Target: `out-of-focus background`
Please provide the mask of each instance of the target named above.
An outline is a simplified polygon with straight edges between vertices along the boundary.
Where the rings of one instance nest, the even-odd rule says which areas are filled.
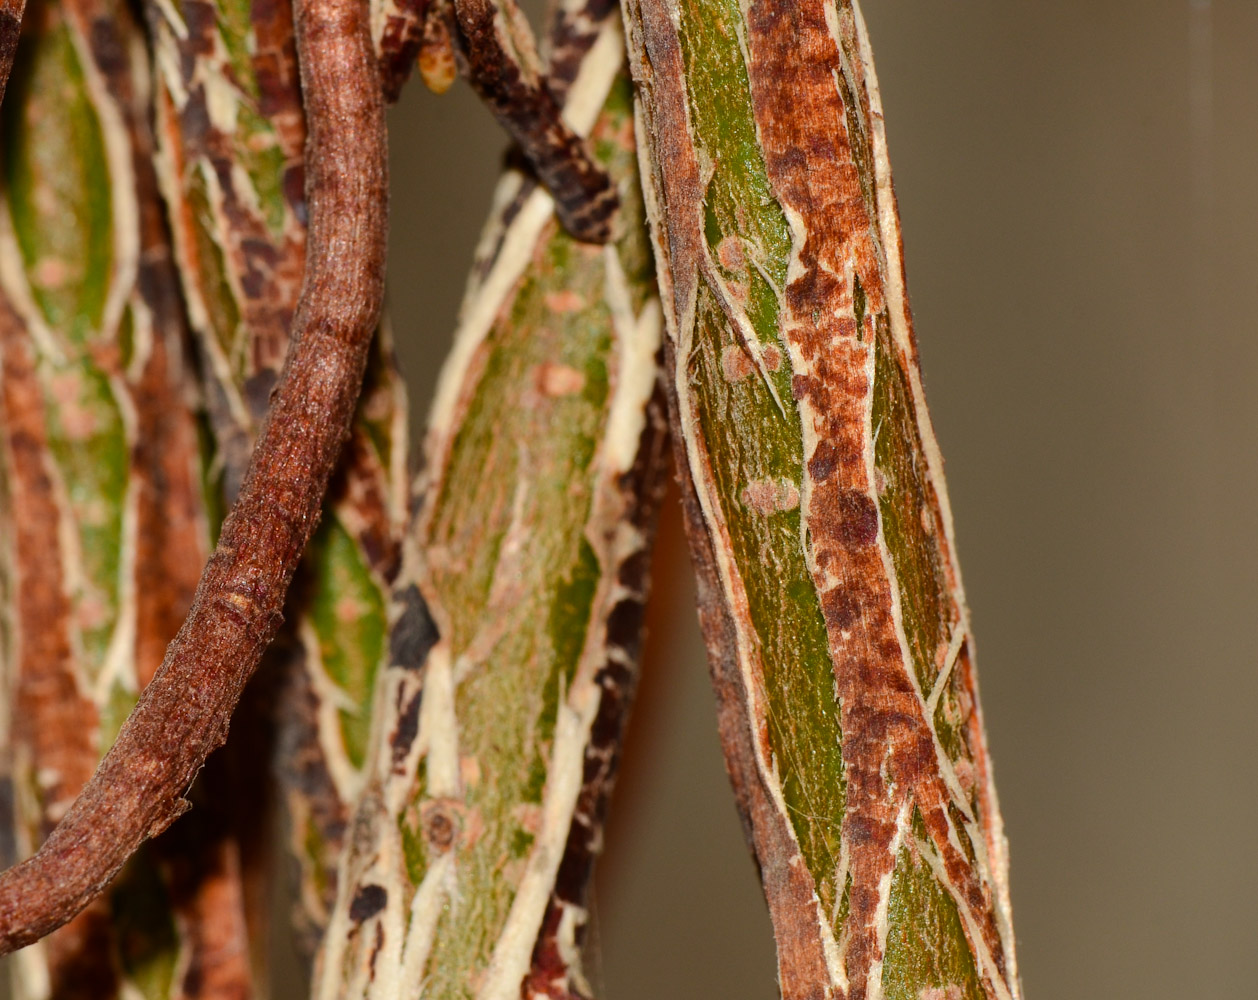
[[[1019,959],[1028,998],[1255,997],[1258,986],[1258,490],[1258,5],[1251,0],[1082,0],[1012,4],[1004,0],[866,0],[904,225],[908,268],[929,400],[944,452],[978,645],[983,701],[1009,837]],[[721,764],[675,498],[662,526],[648,664],[596,894],[602,1000],[709,998],[760,1000],[776,996],[770,929]],[[464,274],[496,174],[503,140],[464,87],[438,100],[414,83],[393,115],[392,314],[420,419],[453,327]]]

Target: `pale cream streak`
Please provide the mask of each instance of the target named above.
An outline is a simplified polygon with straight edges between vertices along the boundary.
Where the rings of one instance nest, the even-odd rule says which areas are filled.
[[[622,25],[619,18],[612,16],[606,20],[589,52],[583,59],[577,76],[567,93],[562,111],[562,120],[580,136],[587,136],[593,127],[623,66],[625,45]]]
[[[564,901],[556,936],[556,942],[561,959],[580,995],[589,996],[593,991],[584,973],[582,962],[582,950],[577,941],[577,933],[588,922],[589,914],[586,909]]]
[[[404,947],[399,983],[395,986],[383,981],[378,989],[374,986],[369,996],[374,1000],[418,1000],[423,996],[425,983],[424,973],[435,937],[437,924],[443,913],[446,899],[454,899],[457,907],[457,874],[452,851],[434,860],[428,869],[412,901],[409,926]]]
[[[178,29],[174,28],[175,23],[165,9],[171,0],[158,0],[166,17],[167,30],[163,30],[162,26],[158,26],[154,57],[157,74],[160,78],[176,108],[182,110],[188,99],[187,90],[183,83],[178,43],[170,37],[172,33],[180,40],[186,40],[188,36],[186,25],[180,20]]]
[[[211,334],[213,327],[208,307],[202,298],[198,284],[194,281],[180,284],[191,326],[202,334],[198,339],[202,357],[208,359],[215,383],[225,399],[234,424],[241,428],[250,429],[252,421],[236,384],[230,361],[223,352],[217,337]],[[168,204],[177,205],[183,201],[183,186],[175,168],[172,151],[166,147],[166,128],[158,128],[161,136],[154,162],[162,194]],[[183,107],[187,99],[179,76],[177,51],[169,51],[175,44],[168,39],[159,38],[157,48],[157,62],[177,109]],[[174,257],[181,271],[186,274],[197,273],[191,259],[196,253],[192,236],[175,225],[173,244]],[[221,204],[221,190],[214,173],[203,161],[192,164],[192,169],[200,171],[207,190],[209,202],[213,205]],[[232,294],[236,301],[240,301],[238,288],[232,287]]]
[[[464,303],[464,311],[454,337],[453,345],[441,370],[428,420],[429,432],[425,448],[429,468],[440,468],[444,463],[444,447],[454,432],[454,415],[467,380],[467,370],[478,348],[496,320],[506,298],[515,287],[530,261],[541,230],[553,216],[554,202],[546,191],[538,187],[529,195],[503,239],[494,265],[481,284],[475,298]]]
[[[996,993],[994,1000],[1017,1000],[1020,994],[1016,978],[1011,977],[1008,983],[1001,975],[999,969],[982,933],[981,926],[968,905],[961,899],[949,880],[941,858],[939,856],[934,844],[920,839],[914,839],[918,852],[927,863],[936,880],[947,889],[953,898],[964,925],[976,963],[977,970],[980,977],[991,983]]]
[[[802,862],[802,856],[782,791],[776,763],[769,759],[755,729],[755,720],[766,717],[757,638],[749,626],[751,613],[744,583],[732,556],[733,546],[728,527],[719,508],[713,474],[699,440],[697,412],[689,390],[689,377],[684,364],[678,363],[675,375],[675,386],[685,427],[684,440],[696,495],[709,531],[715,537],[712,549],[725,594],[729,602],[738,639],[738,660],[747,702],[748,738],[762,779],[794,850],[791,863]],[[838,961],[838,948],[814,885],[813,896],[816,923],[832,981],[847,989],[846,975]],[[677,349],[678,359],[688,357],[693,336],[695,306],[693,295],[678,326],[683,338]]]
[[[86,84],[86,90],[99,121],[109,177],[112,216],[115,222],[111,231],[114,261],[102,314],[101,329],[97,333],[112,340],[135,284],[139,255],[139,227],[128,223],[139,218],[130,134],[120,110],[110,96],[108,85],[101,75],[75,16],[67,15],[67,24],[73,29],[69,32]]]
[[[568,697],[561,699],[544,794],[541,826],[478,994],[479,1000],[516,1000],[531,963],[532,952],[564,851],[583,784],[585,750],[603,693],[596,677],[608,655],[602,622],[591,621],[577,674]],[[659,324],[634,317],[627,282],[614,247],[604,248],[606,296],[617,335],[618,351],[613,394],[595,466],[596,495],[590,521],[596,526],[622,513],[625,504],[617,488],[618,478],[632,468],[646,422],[645,410],[655,384]],[[606,568],[593,607],[610,608],[619,587],[614,570],[642,545],[640,532],[617,532],[607,543],[598,531],[589,539],[599,550],[599,563]],[[658,315],[658,305],[652,300],[644,310],[644,316]]]
[[[601,699],[601,689],[592,676],[597,667],[587,655],[580,676],[575,680],[571,694],[559,704],[544,794],[541,826],[505,922],[497,940],[478,996],[479,1000],[517,1000],[530,965],[532,953],[564,850],[583,781],[584,752]],[[601,637],[587,636],[587,643],[595,638],[595,651],[601,654]]]
[[[654,167],[651,157],[650,138],[640,88],[634,87],[634,128],[638,167],[650,242],[655,262],[656,281],[661,305],[664,328],[676,344],[677,340],[674,312],[675,294],[667,236]],[[635,80],[644,74],[634,46],[630,50],[631,69]]]
[[[377,860],[378,879],[373,882],[389,890],[385,908],[377,917],[382,943],[373,963],[368,957],[375,949],[372,921],[365,922],[359,931],[366,946],[360,953],[360,964],[356,970],[361,986],[352,994],[370,997],[396,998],[401,996],[407,984],[405,959],[406,909],[401,893],[396,890],[401,882],[399,874],[405,871],[399,835],[395,824],[387,821]],[[417,929],[412,922],[412,933]],[[440,869],[439,862],[432,867]]]
[[[440,374],[429,416],[429,437],[425,447],[429,468],[441,468],[443,451],[453,430],[455,411],[465,387],[468,365],[531,260],[541,231],[554,214],[554,201],[540,186],[530,194],[502,239],[492,269],[477,286],[475,297],[465,297],[460,321],[450,352]],[[564,121],[580,135],[587,135],[603,106],[622,64],[623,37],[619,23],[609,18],[569,91],[563,111]],[[508,174],[499,182],[493,204],[507,204],[521,184],[518,174]],[[500,229],[491,224],[482,237],[482,246],[498,244]]]
[[[770,798],[794,850],[790,864],[802,864],[802,855],[782,792],[776,764],[766,758],[753,721],[764,717],[763,689],[756,672],[757,638],[749,629],[750,611],[745,587],[732,555],[732,540],[717,501],[712,470],[701,447],[696,406],[691,396],[685,361],[692,352],[699,276],[697,269],[689,275],[686,302],[677,303],[677,280],[672,272],[677,263],[671,259],[667,216],[663,209],[665,199],[657,187],[659,179],[647,150],[652,148],[640,96],[635,99],[635,119],[644,196],[655,249],[661,294],[672,306],[664,310],[666,327],[675,347],[676,360],[674,382],[683,429],[683,441],[697,501],[713,541],[711,551],[730,609],[737,637],[737,659],[746,700],[747,739]],[[831,981],[845,992],[849,986],[837,942],[814,885],[815,920]],[[680,30],[678,5],[670,3],[666,8],[675,34]],[[694,206],[676,206],[677,216],[697,210]],[[651,72],[639,66],[634,76],[650,77]],[[688,136],[693,136],[686,108],[685,128]],[[798,264],[798,246],[793,246],[792,259]]]
[[[120,520],[120,556],[118,565],[115,569],[118,604],[114,628],[103,660],[96,672],[91,687],[91,695],[99,708],[107,704],[111,684],[117,679],[132,694],[138,690],[135,656],[138,623],[136,566],[139,507],[139,491],[144,485],[133,474],[127,480]],[[108,378],[112,397],[119,411],[127,444],[133,447],[138,437],[138,416],[129,387],[121,376],[111,373]],[[133,311],[133,321],[137,341],[142,344],[146,339],[151,347],[152,334],[147,315]]]
[[[377,928],[381,933],[381,952],[376,957],[377,975],[382,971],[394,976],[399,966],[406,906],[395,886],[400,885],[399,872],[405,872],[399,834],[390,812],[381,806],[378,781],[367,785],[358,804],[338,867],[338,896],[323,937],[315,969],[312,996],[320,1000],[368,996],[373,982],[370,957],[375,947]],[[367,885],[378,885],[388,889],[385,909],[356,928],[351,928],[349,916],[350,904],[360,888]],[[365,840],[370,842],[370,853],[365,856],[355,848]],[[352,952],[357,964],[347,968],[351,939],[356,946]]]
[[[138,679],[135,672],[135,649],[137,634],[137,597],[135,573],[136,541],[138,530],[138,506],[140,485],[132,475],[128,480],[121,513],[120,558],[115,571],[117,579],[118,607],[115,622],[104,657],[90,684],[91,697],[100,708],[107,703],[112,685],[117,681],[131,694],[138,692]],[[134,443],[134,436],[127,434],[128,443]]]
[[[326,672],[320,658],[320,641],[309,618],[303,615],[298,624],[298,632],[306,661],[306,674],[318,702],[316,717],[319,743],[327,769],[341,802],[354,802],[362,788],[363,776],[349,759],[341,727],[340,711],[356,713],[362,710],[350,695],[337,685]]]
[[[761,379],[783,417],[788,415],[764,358],[764,347],[745,311],[738,304],[729,285],[719,273],[705,239],[702,243],[705,259],[704,278],[711,289],[719,297],[726,318],[730,322],[742,345],[754,362]]]
[[[224,72],[227,57],[218,33],[213,32],[214,50],[212,54],[197,59],[191,80],[192,87],[201,83],[207,115],[211,126],[226,136],[235,135],[240,107],[243,97],[240,91]]]
[[[427,758],[427,795],[433,799],[458,797],[462,791],[459,769],[459,729],[456,711],[454,667],[451,661],[449,642],[443,639],[430,651],[425,665],[424,696],[420,711],[419,725]]]
[[[413,796],[413,783],[426,749],[426,743],[417,732],[405,755],[395,762],[391,750],[378,749],[375,754],[378,775],[381,785],[388,815],[399,815]],[[403,710],[421,695],[423,685],[417,671],[408,667],[391,672],[399,677],[387,686],[384,702],[387,706],[401,705]],[[372,718],[386,718],[391,723],[390,730],[396,728],[397,718],[387,718],[395,714],[391,707],[387,712],[378,708]]]
[[[383,740],[375,747],[387,809],[365,802],[361,806],[384,814],[376,817],[372,840],[377,854],[372,866],[379,874],[379,883],[390,888],[389,905],[400,904],[398,888],[407,882],[394,817],[411,797],[419,756],[426,756],[427,795],[431,798],[458,798],[462,793],[459,765],[458,723],[455,711],[455,684],[448,642],[444,640],[431,650],[426,661],[417,738],[406,755],[416,766],[401,774],[385,773],[388,750]],[[393,1000],[405,996],[420,996],[424,972],[439,919],[448,899],[457,903],[457,877],[452,850],[433,860],[412,899],[405,931],[399,911],[388,909],[383,921],[384,947],[373,978],[360,968],[358,984],[345,995]],[[324,963],[320,1000],[334,998],[343,960],[330,954]],[[339,917],[347,911],[356,889],[368,883],[365,872],[355,879],[343,881],[336,908]],[[337,949],[343,953],[346,922],[338,919],[336,927],[329,928],[327,939],[337,941]],[[368,933],[370,920],[357,933]],[[392,864],[380,865],[383,859],[394,859]]]
[[[916,356],[910,329],[900,230],[891,172],[880,93],[870,40],[858,0],[851,0],[870,106],[871,138],[875,168],[880,236],[888,260],[886,294],[893,337],[908,360]],[[982,741],[985,812],[984,837],[974,840],[986,842],[987,874],[996,896],[996,914],[1015,1000],[1020,996],[1008,874],[1008,849],[990,761],[986,754],[986,738],[980,705],[976,702],[973,709]],[[926,406],[918,366],[909,362],[907,369],[921,443],[940,513],[951,571],[952,594],[965,632],[969,634],[969,613],[958,562],[952,514],[943,471],[943,461]]]
[[[47,324],[31,293],[24,268],[24,258],[16,241],[7,198],[0,198],[0,284],[14,311],[21,317],[35,352],[43,358],[57,365],[66,365],[71,348],[61,334]]]
[[[461,302],[458,315],[462,323],[480,297],[484,284],[498,258],[501,244],[509,230],[503,217],[507,207],[515,201],[528,180],[520,171],[508,171],[501,176],[492,193],[489,212],[473,252],[472,264]],[[514,216],[510,224],[515,225],[517,220]]]
[[[51,983],[46,941],[41,940],[13,954],[9,961],[14,966],[9,981],[14,1000],[47,1000],[51,995]]]
[[[237,162],[231,165],[231,182],[233,191],[244,206],[254,217],[259,219],[263,217],[263,209],[260,197],[252,178],[243,165]]]
[[[602,463],[615,473],[630,471],[636,458],[647,417],[646,406],[655,385],[658,370],[656,360],[662,334],[660,303],[654,298],[648,299],[640,315],[634,316],[627,279],[615,248],[609,244],[603,251],[605,274],[605,300],[610,310],[618,346],[615,388],[600,444]]]
[[[878,900],[875,912],[876,938],[876,959],[870,963],[867,981],[866,1000],[882,1000],[883,993],[882,982],[883,963],[889,926],[889,906],[894,867],[881,877],[878,889]],[[905,841],[910,827],[914,804],[909,800],[903,804],[897,816],[895,831],[889,850],[892,856],[896,857]]]
[[[409,399],[405,380],[396,369],[391,370],[389,389],[392,399],[390,427],[390,440],[391,450],[387,458],[389,472],[387,497],[389,506],[390,524],[395,538],[401,535],[409,515],[410,489],[408,470],[410,447],[409,420]],[[381,318],[378,336],[389,357],[393,357],[395,340],[391,322],[386,314]]]
[[[379,53],[389,14],[399,13],[399,8],[393,0],[370,0],[368,5],[370,25],[370,33],[375,51]]]
[[[348,978],[345,969],[345,954],[348,944],[348,929],[349,925],[347,900],[358,884],[357,880],[351,878],[353,857],[350,848],[353,841],[347,840],[347,849],[343,851],[338,866],[338,897],[330,915],[316,956],[311,995],[318,1000],[335,1000],[339,996],[351,996],[348,991],[342,992],[341,987]]]
[[[171,0],[154,0],[164,19],[169,28],[180,41],[186,41],[189,35],[187,26],[181,15]]]
[[[953,627],[952,637],[945,656],[945,660],[935,679],[930,693],[925,704],[927,721],[933,725],[933,720],[940,700],[966,638],[966,632],[962,623],[956,623]]]

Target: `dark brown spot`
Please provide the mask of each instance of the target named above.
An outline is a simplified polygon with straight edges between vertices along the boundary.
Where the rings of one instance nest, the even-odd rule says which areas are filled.
[[[823,613],[828,626],[833,629],[848,629],[858,620],[860,613],[859,605],[854,596],[843,590],[835,588],[822,595],[821,601]]]
[[[360,925],[383,910],[387,904],[388,896],[387,890],[382,886],[374,884],[370,884],[361,887],[354,896],[350,906],[349,915],[352,922]]]
[[[399,715],[397,724],[390,742],[392,750],[392,755],[395,765],[399,764],[406,758],[417,735],[419,714],[422,701],[422,693],[416,693]]]
[[[402,604],[403,609],[390,635],[390,665],[412,669],[422,668],[429,652],[439,639],[437,628],[417,587],[413,584],[394,597]]]
[[[827,311],[833,307],[834,302],[842,287],[838,278],[832,274],[813,266],[786,288],[787,303],[795,314],[806,315],[814,311]]]
[[[818,484],[813,490],[809,513],[810,517],[809,527],[818,548],[824,549],[835,542],[848,551],[872,545],[878,536],[878,511],[875,501],[862,491],[838,488],[833,482],[826,481]]]
[[[832,440],[824,440],[817,445],[808,463],[808,473],[815,481],[823,481],[829,478],[833,473],[837,463],[836,447]]]

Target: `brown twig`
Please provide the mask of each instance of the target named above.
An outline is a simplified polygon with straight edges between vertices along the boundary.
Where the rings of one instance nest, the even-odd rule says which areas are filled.
[[[556,213],[565,229],[579,240],[603,244],[612,238],[612,220],[619,203],[615,188],[606,172],[593,160],[582,139],[562,119],[562,108],[547,84],[528,25],[513,0],[454,0],[453,7],[468,80],[520,149],[556,202]]]
[[[0,0],[0,103],[2,103],[6,85],[12,66],[20,32],[25,0]]]
[[[293,346],[236,505],[223,526],[219,544],[204,573],[190,614],[109,754],[59,826],[32,858],[0,875],[0,955],[33,942],[69,919],[99,893],[143,840],[161,831],[188,807],[182,797],[210,752],[224,741],[233,707],[279,623],[285,591],[317,520],[324,490],[349,426],[382,296],[386,230],[386,146],[382,98],[363,0],[297,0],[296,18],[303,87],[310,130],[308,187],[311,216],[308,264],[293,331]]]

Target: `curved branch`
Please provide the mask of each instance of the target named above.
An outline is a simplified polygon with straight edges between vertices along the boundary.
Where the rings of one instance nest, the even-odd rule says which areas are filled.
[[[516,143],[554,199],[556,212],[565,229],[578,240],[604,244],[613,238],[613,220],[620,202],[608,172],[594,160],[584,141],[563,118],[562,109],[548,85],[527,23],[513,0],[454,0],[453,7],[470,83],[502,127]]]
[[[209,753],[224,741],[234,705],[281,620],[285,590],[318,519],[321,500],[350,423],[382,297],[386,228],[386,147],[383,105],[363,0],[297,0],[297,35],[309,128],[308,187],[311,216],[308,263],[293,330],[293,345],[237,502],[222,529],[218,547],[203,574],[191,612],[115,744],[61,823],[33,857],[0,875],[0,955],[26,945],[66,922],[100,892],[143,840],[160,832],[188,808],[182,797]]]
[[[25,0],[0,0],[0,102],[2,104],[6,85],[12,66],[20,33]]]

